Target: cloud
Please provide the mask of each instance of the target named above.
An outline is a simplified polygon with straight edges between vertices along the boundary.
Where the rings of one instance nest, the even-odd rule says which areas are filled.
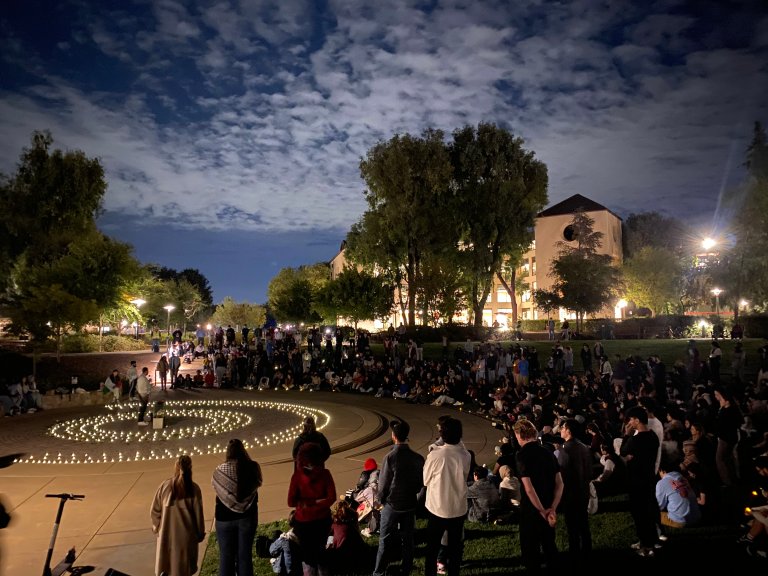
[[[109,214],[142,215],[147,221],[217,231],[231,230],[287,233],[308,229],[345,231],[366,209],[358,161],[375,142],[401,132],[419,133],[429,126],[449,132],[467,123],[498,122],[522,137],[549,167],[552,203],[579,192],[615,210],[679,209],[670,199],[679,193],[696,199],[689,212],[714,211],[722,182],[735,182],[741,173],[732,156],[747,145],[753,120],[767,117],[768,18],[744,4],[731,8],[748,30],[704,32],[705,9],[695,13],[679,2],[594,4],[585,0],[567,3],[435,2],[329,2],[322,11],[314,2],[211,1],[200,8],[169,0],[115,13],[97,5],[83,5],[66,38],[54,38],[60,52],[91,51],[79,69],[73,58],[54,68],[34,39],[18,32],[2,40],[1,69],[13,70],[15,81],[0,91],[0,170],[10,171],[33,129],[50,129],[58,145],[101,157],[110,184],[104,205]],[[83,82],[83,69],[95,71]]]

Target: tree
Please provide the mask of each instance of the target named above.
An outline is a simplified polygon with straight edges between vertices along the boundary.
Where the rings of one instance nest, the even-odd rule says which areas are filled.
[[[594,220],[581,211],[575,213],[570,224],[574,232],[575,246],[563,241],[557,242],[558,256],[552,261],[550,275],[554,278],[553,291],[559,295],[562,306],[576,313],[577,325],[576,329],[579,333],[581,322],[586,314],[595,313],[603,309],[615,295],[620,279],[618,271],[613,265],[611,255],[597,253],[602,244],[602,233],[593,230]]]
[[[551,316],[551,313],[561,308],[562,302],[560,295],[556,292],[543,289],[536,289],[533,294],[533,299],[538,309],[546,313],[548,318]]]
[[[181,296],[172,299],[181,302],[181,308],[184,312],[184,316],[187,321],[195,321],[212,313],[213,309],[213,296],[209,281],[199,270],[190,268],[179,271],[163,266],[149,265],[147,268],[152,275],[159,280],[172,282],[176,289],[175,293]],[[193,287],[191,291],[188,286]]]
[[[523,252],[530,242],[536,215],[547,203],[548,176],[545,164],[535,159],[534,153],[523,149],[523,140],[492,124],[480,123],[477,128],[467,126],[454,132],[450,152],[454,177],[453,213],[456,217],[461,243],[461,258],[467,286],[467,293],[473,312],[475,327],[482,326],[482,314],[495,277],[501,270],[505,257]]]
[[[630,214],[622,226],[623,249],[625,258],[631,258],[644,247],[652,247],[663,248],[671,252],[678,258],[683,255],[686,243],[691,234],[683,223],[674,217],[666,217],[655,211],[636,213]]]
[[[370,266],[377,264],[403,270],[403,278],[407,287],[407,325],[415,325],[416,298],[419,291],[419,270],[424,253],[435,243],[445,242],[445,232],[452,228],[433,225],[441,214],[448,193],[451,176],[451,166],[441,130],[425,130],[420,138],[407,135],[396,135],[387,142],[380,142],[370,149],[360,163],[361,176],[366,184],[365,194],[369,208],[347,240],[351,246],[350,255],[354,261]]]
[[[517,322],[518,314],[516,295],[524,289],[524,282],[517,275],[517,271],[521,264],[523,259],[524,249],[518,245],[518,250],[509,254],[502,263],[501,267],[496,276],[510,297],[512,308],[512,320],[514,325]]]
[[[261,326],[265,323],[266,317],[266,312],[263,306],[246,302],[236,302],[230,297],[225,297],[221,304],[217,305],[214,313],[211,319],[215,324],[222,326],[229,325],[238,326],[242,326],[246,325],[256,327]]]
[[[466,308],[466,296],[463,289],[464,281],[460,270],[456,263],[456,252],[445,251],[441,254],[430,254],[424,258],[420,267],[419,292],[417,296],[417,301],[425,319],[430,320],[435,324],[441,321],[451,324],[455,315]]]
[[[19,258],[24,255],[27,265],[45,264],[66,250],[72,239],[92,231],[107,187],[103,169],[98,159],[87,158],[82,151],[50,150],[53,140],[49,132],[33,132],[31,147],[23,150],[15,174],[11,176],[0,175],[0,259],[4,265],[0,267],[0,285],[4,291],[11,279],[9,273]]]
[[[341,317],[349,319],[356,329],[360,321],[386,317],[391,313],[393,297],[393,287],[381,278],[356,268],[348,266],[334,279],[327,284],[317,294],[315,305],[316,309],[326,318],[334,318]]]
[[[321,317],[314,309],[313,304],[316,293],[322,289],[329,280],[329,269],[327,264],[322,263],[296,268],[284,268],[270,281],[267,292],[270,312],[279,320],[285,322],[299,322],[314,323],[320,321]]]
[[[733,213],[738,215],[734,227],[734,242],[730,248],[722,251],[719,260],[711,271],[712,278],[720,288],[724,288],[724,298],[729,302],[737,322],[743,298],[750,301],[753,307],[764,308],[768,302],[768,270],[764,262],[764,255],[768,250],[768,140],[761,122],[756,122],[751,143],[747,148],[745,165],[748,169],[748,178],[742,186],[730,191],[727,200],[732,206]]]
[[[654,246],[646,246],[635,252],[634,256],[624,261],[623,270],[627,300],[633,301],[638,306],[650,308],[655,315],[670,313],[674,303],[678,301],[680,293],[682,270],[680,259],[668,249]]]

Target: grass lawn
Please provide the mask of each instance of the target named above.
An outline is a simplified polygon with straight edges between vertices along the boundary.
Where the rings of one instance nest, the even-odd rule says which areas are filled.
[[[626,496],[601,500],[601,511],[590,517],[594,550],[592,564],[601,573],[619,572],[623,575],[641,574],[648,576],[650,570],[662,570],[667,574],[671,570],[680,570],[682,574],[710,573],[713,566],[727,565],[739,570],[748,570],[753,574],[764,574],[768,572],[768,560],[749,557],[735,541],[740,533],[737,527],[715,526],[702,526],[669,532],[669,540],[654,558],[639,558],[630,549],[630,544],[636,541],[633,522],[626,508]],[[526,572],[521,563],[518,526],[514,524],[502,525],[467,523],[465,527],[464,553],[461,574],[499,576]],[[426,520],[420,519],[417,523],[414,574],[424,574],[425,532]],[[199,576],[216,576],[218,567],[218,551],[215,535],[212,535]],[[567,567],[567,536],[562,516],[558,520],[557,540],[561,564]],[[255,574],[266,575],[272,573],[269,559],[258,558],[254,552]],[[285,521],[260,525],[258,533],[270,536],[274,530],[285,530]],[[372,567],[378,540],[374,535],[369,540]],[[373,568],[369,568],[352,574],[370,574]],[[394,561],[390,568],[390,574],[399,562]]]

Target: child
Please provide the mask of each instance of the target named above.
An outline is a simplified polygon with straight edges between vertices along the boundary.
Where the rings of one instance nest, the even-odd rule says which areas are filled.
[[[291,511],[288,518],[289,530],[279,535],[272,543],[269,548],[269,552],[273,557],[270,561],[272,565],[274,573],[284,576],[301,576],[303,573],[299,541],[293,529],[295,526],[295,512]]]
[[[371,548],[364,542],[358,529],[358,519],[357,512],[347,500],[343,499],[338,501],[332,515],[332,524],[326,547],[326,555],[323,563],[331,574],[361,573],[370,570],[369,566],[371,558],[370,552]]]
[[[369,458],[364,461],[364,467],[361,473],[356,486],[354,490],[348,490],[345,495],[348,502],[353,501],[359,504],[368,504],[367,509],[371,510],[370,518],[368,520],[368,525],[364,532],[365,537],[378,531],[378,526],[379,512],[374,508],[378,497],[378,485],[379,471],[375,459]],[[365,520],[364,516],[358,520]]]

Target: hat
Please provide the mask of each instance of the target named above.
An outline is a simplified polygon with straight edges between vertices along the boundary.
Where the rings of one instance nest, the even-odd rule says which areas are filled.
[[[403,442],[407,440],[410,431],[410,427],[407,422],[399,420],[392,420],[390,423],[390,427],[394,435],[399,442]]]
[[[364,471],[372,471],[377,469],[377,464],[374,458],[369,458],[365,460],[364,465]]]

